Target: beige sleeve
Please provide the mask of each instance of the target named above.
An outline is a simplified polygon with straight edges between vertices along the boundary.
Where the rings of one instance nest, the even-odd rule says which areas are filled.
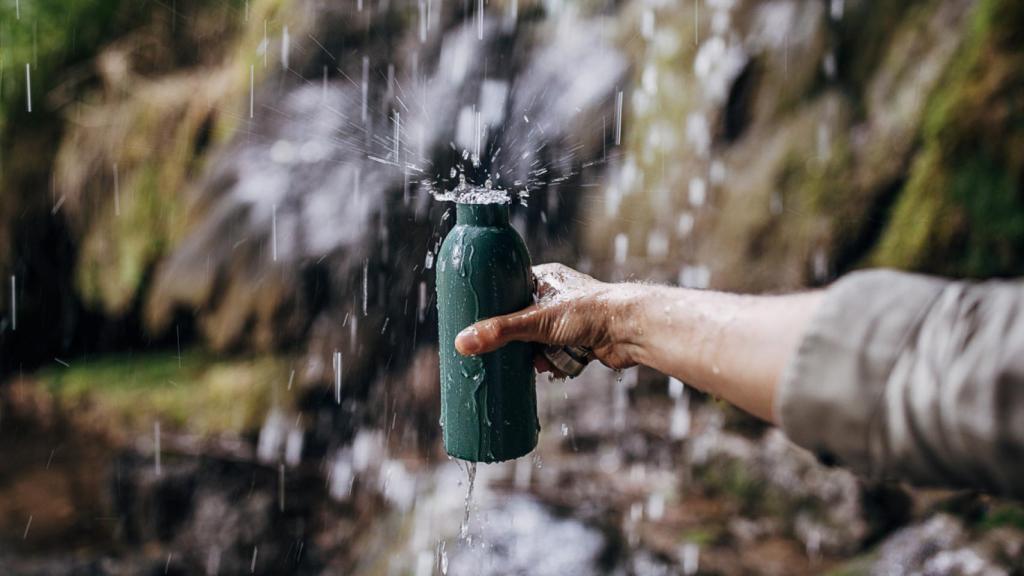
[[[824,461],[839,463],[873,479],[899,479],[922,484],[978,488],[1007,495],[1024,496],[1024,284],[1017,282],[954,282],[880,269],[850,274],[832,285],[781,380],[776,401],[777,420],[792,440],[814,452]]]

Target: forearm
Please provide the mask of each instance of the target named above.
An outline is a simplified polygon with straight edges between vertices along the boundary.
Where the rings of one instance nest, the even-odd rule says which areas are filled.
[[[679,288],[649,286],[638,289],[623,315],[622,338],[630,343],[632,354],[637,362],[673,376],[708,393],[721,398],[767,421],[772,421],[776,385],[788,361],[795,351],[802,335],[821,299],[820,291],[786,296],[744,296]]]

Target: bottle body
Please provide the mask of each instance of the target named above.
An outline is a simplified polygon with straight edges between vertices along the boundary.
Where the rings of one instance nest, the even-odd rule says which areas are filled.
[[[530,258],[523,240],[508,223],[508,204],[458,204],[456,225],[444,240],[438,255],[436,274],[441,382],[441,421],[446,451],[454,457],[475,462],[497,462],[525,455],[535,447],[539,429],[536,411],[535,375],[533,368],[533,345],[514,341],[495,352],[465,358],[454,349],[454,339],[459,332],[479,320],[520,310],[531,304],[533,288]]]

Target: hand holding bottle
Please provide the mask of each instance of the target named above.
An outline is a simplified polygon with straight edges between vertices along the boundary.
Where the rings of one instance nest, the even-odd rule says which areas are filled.
[[[784,296],[749,296],[637,283],[606,284],[559,264],[547,264],[533,267],[537,285],[537,302],[521,311],[477,322],[457,335],[454,346],[462,355],[477,355],[495,350],[512,341],[538,342],[551,345],[585,347],[610,368],[621,369],[641,363],[722,398],[763,419],[772,420],[775,387],[821,298],[820,291]],[[552,365],[542,356],[535,357],[537,370],[552,370]]]
[[[620,369],[635,365],[635,348],[629,335],[635,328],[630,312],[639,294],[639,285],[604,283],[561,264],[553,263],[533,267],[536,284],[536,303],[521,311],[488,319],[477,323],[461,332],[455,340],[456,350],[465,355],[478,355],[498,349],[511,341],[528,341],[560,346],[570,346],[590,349],[595,357],[611,368]],[[538,371],[555,371],[546,358],[538,353],[535,361]]]

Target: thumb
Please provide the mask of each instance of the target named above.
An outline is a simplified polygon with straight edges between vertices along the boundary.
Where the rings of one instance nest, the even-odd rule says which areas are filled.
[[[478,355],[493,351],[512,341],[544,341],[544,328],[543,315],[538,305],[533,305],[518,312],[492,318],[478,322],[460,332],[455,339],[455,346],[458,352],[463,355]]]

